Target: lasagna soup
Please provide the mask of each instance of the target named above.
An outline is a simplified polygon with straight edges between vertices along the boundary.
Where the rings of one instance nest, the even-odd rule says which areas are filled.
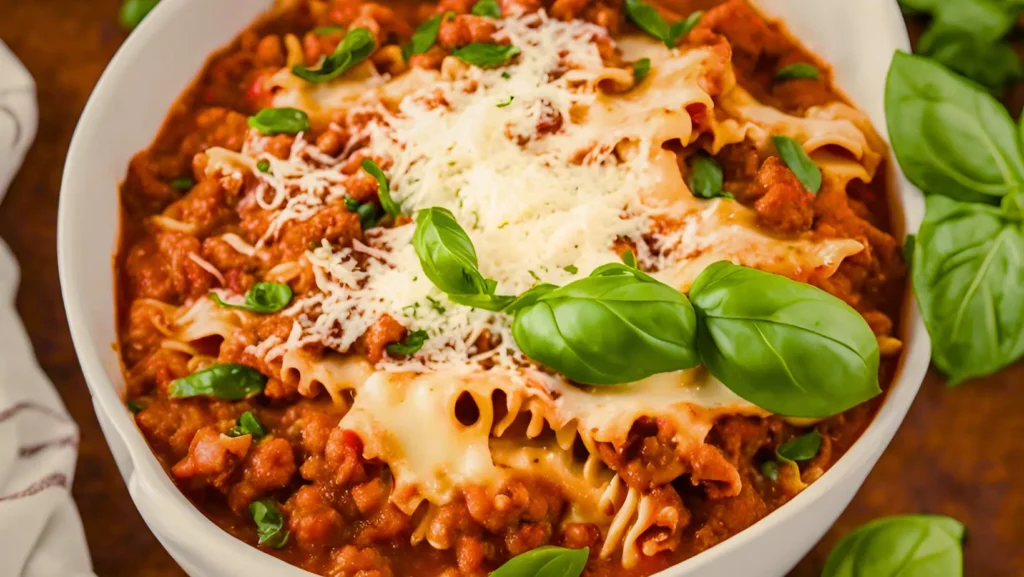
[[[283,0],[209,63],[173,109],[152,147],[134,157],[122,188],[122,250],[117,262],[122,357],[135,421],[179,488],[207,517],[237,538],[315,574],[340,577],[483,576],[526,554],[569,555],[585,576],[649,576],[715,545],[775,510],[828,470],[866,427],[893,372],[901,344],[893,335],[905,276],[899,247],[888,229],[884,144],[865,117],[834,90],[827,67],[743,0],[671,0],[648,5],[636,0],[443,0],[439,3]]]

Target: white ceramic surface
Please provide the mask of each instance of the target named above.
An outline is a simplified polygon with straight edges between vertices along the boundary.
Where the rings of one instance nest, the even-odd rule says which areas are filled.
[[[115,338],[111,257],[115,250],[118,224],[117,185],[124,177],[131,155],[149,145],[174,99],[193,78],[209,53],[225,44],[270,4],[270,0],[165,0],[129,38],[101,78],[80,120],[65,166],[58,225],[60,275],[71,332],[103,428],[131,494],[146,522],[169,552],[194,577],[245,575],[252,577],[300,577],[307,574],[234,539],[207,520],[176,489],[153,456],[121,400],[124,384],[116,352],[110,347]],[[788,504],[726,542],[661,574],[665,577],[731,577],[735,575],[774,577],[784,575],[816,542],[846,506],[900,425],[919,387],[928,365],[929,343],[915,307],[910,309],[904,337],[908,344],[900,375],[880,413],[858,443],[824,476]],[[839,85],[884,134],[883,87],[890,54],[909,45],[895,0],[760,0],[757,4],[768,14],[784,18],[792,31],[810,47],[834,65]],[[897,226],[906,231],[916,231],[923,215],[923,199],[897,174]]]

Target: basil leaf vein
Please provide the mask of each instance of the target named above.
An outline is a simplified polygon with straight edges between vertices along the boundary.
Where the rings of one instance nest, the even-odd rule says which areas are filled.
[[[543,546],[514,557],[495,571],[491,573],[489,577],[579,577],[585,568],[589,555],[589,548],[573,549],[551,546]]]
[[[820,169],[807,154],[802,144],[790,137],[781,135],[773,135],[772,140],[782,159],[785,163],[807,190],[815,194],[819,192],[822,184],[822,174]]]
[[[310,131],[310,125],[308,116],[304,111],[289,107],[281,108],[267,108],[248,118],[248,125],[257,130],[263,135],[292,134]]]
[[[230,400],[241,400],[261,393],[268,379],[253,368],[239,364],[217,364],[188,376],[174,380],[169,387],[169,396],[173,398],[185,398],[199,396],[204,396]]]
[[[319,67],[315,69],[300,65],[293,66],[292,73],[296,76],[311,83],[322,83],[340,76],[370,56],[376,48],[376,43],[372,34],[367,28],[360,27],[349,31],[332,54],[324,58]]]
[[[225,308],[238,309],[261,314],[270,314],[278,312],[286,307],[291,301],[293,293],[289,285],[281,283],[267,282],[257,282],[246,292],[244,304],[232,304],[224,302],[217,293],[209,293],[209,297],[221,307]]]
[[[930,577],[963,577],[962,542],[965,528],[960,522],[948,517],[924,515],[907,515],[878,519],[857,529],[842,539],[829,555],[822,573],[822,577],[873,577],[879,575],[926,575]]]

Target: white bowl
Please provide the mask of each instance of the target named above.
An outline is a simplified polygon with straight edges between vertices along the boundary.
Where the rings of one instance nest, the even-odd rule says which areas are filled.
[[[117,188],[134,153],[149,146],[172,103],[193,78],[209,54],[222,47],[272,3],[268,0],[165,0],[127,40],[101,78],[84,111],[71,145],[64,171],[58,222],[59,269],[69,325],[100,423],[131,495],[148,525],[174,558],[194,577],[245,575],[252,577],[297,577],[310,575],[233,538],[209,521],[178,491],[155,458],[122,401],[125,385],[114,343],[116,339],[111,258],[117,246],[119,210]],[[922,381],[929,362],[929,342],[915,306],[908,299],[904,338],[907,345],[899,376],[878,415],[862,437],[834,467],[791,502],[733,538],[661,574],[666,577],[728,577],[739,574],[773,577],[783,575],[812,547],[845,508],[900,425]],[[762,0],[757,4],[769,15],[784,18],[794,35],[833,65],[839,85],[884,134],[883,87],[892,51],[908,48],[908,38],[896,2],[889,0]],[[906,182],[892,161],[898,199],[893,199],[895,225],[899,231],[916,231],[924,214],[922,196]]]

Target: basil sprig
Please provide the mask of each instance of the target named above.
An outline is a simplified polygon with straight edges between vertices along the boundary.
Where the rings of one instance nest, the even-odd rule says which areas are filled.
[[[454,302],[491,311],[501,311],[512,301],[512,297],[495,295],[497,282],[484,278],[479,269],[477,257],[472,241],[451,212],[444,208],[432,207],[418,211],[416,218],[416,228],[412,242],[426,276]]]
[[[253,368],[238,364],[217,364],[188,376],[174,380],[171,384],[169,390],[169,396],[173,398],[182,398],[202,396],[238,401],[258,394],[263,391],[267,378]]]
[[[289,532],[283,530],[284,520],[275,502],[268,498],[252,502],[249,509],[250,515],[257,527],[258,545],[265,545],[277,549],[283,548],[287,544],[289,537]]]
[[[125,0],[121,6],[119,13],[119,22],[126,30],[131,30],[138,26],[141,22],[156,6],[160,0]]]
[[[292,73],[296,76],[311,83],[322,83],[340,76],[370,56],[376,48],[376,43],[372,34],[367,28],[360,27],[349,31],[332,54],[324,58],[319,67],[315,69],[300,65],[293,66]]]
[[[807,190],[815,194],[819,192],[822,184],[822,174],[820,169],[807,154],[802,144],[788,136],[774,135],[772,140],[781,158]]]
[[[408,45],[404,48],[403,53],[406,60],[412,55],[425,53],[435,44],[442,22],[451,18],[456,14],[452,11],[448,11],[443,14],[439,14],[423,22],[414,32]]]
[[[496,0],[480,0],[475,3],[471,9],[471,14],[478,16],[492,18],[496,19],[501,17],[501,8]]]
[[[532,550],[515,557],[490,574],[490,577],[579,577],[585,568],[589,554],[589,548],[573,549],[551,546],[544,546]]]
[[[397,216],[401,215],[401,205],[392,198],[388,180],[382,169],[371,159],[364,159],[361,164],[362,169],[371,175],[377,181],[378,187],[378,195],[382,208],[389,214],[393,216]]]
[[[803,62],[798,62],[786,66],[778,70],[775,75],[776,82],[782,82],[799,79],[820,80],[820,72],[817,67],[811,64]]]
[[[281,108],[267,108],[248,118],[248,125],[252,128],[256,129],[263,135],[292,134],[310,131],[310,125],[308,116],[304,111],[289,107]]]
[[[860,314],[841,300],[817,288],[785,277],[722,261],[711,265],[700,274],[691,287],[690,298],[698,317],[697,344],[701,359],[712,375],[736,394],[762,408],[777,414],[796,417],[825,417],[837,414],[872,398],[881,392],[878,382],[879,350],[875,335]]]
[[[794,438],[779,446],[776,453],[779,458],[791,461],[807,461],[812,459],[817,456],[821,448],[822,442],[822,437],[816,429],[809,433]]]
[[[649,74],[651,66],[651,62],[650,58],[645,57],[634,62],[632,69],[635,84],[639,84]]]
[[[227,434],[232,437],[237,437],[245,435],[250,435],[255,439],[259,439],[266,435],[265,429],[254,413],[250,411],[245,411],[239,418],[236,426],[229,430]]]
[[[713,158],[705,154],[698,154],[693,159],[690,166],[690,172],[688,184],[695,197],[706,199],[712,199],[718,197],[733,199],[733,195],[723,191],[724,174],[721,165]]]
[[[956,385],[968,379],[997,372],[1024,356],[1024,230],[1024,225],[1014,211],[982,204],[960,202],[940,196],[929,196],[926,200],[926,214],[913,248],[912,282],[924,321],[932,340],[932,359],[936,366],[950,377],[949,385]]]
[[[664,42],[667,47],[672,48],[676,46],[680,40],[696,26],[703,15],[703,11],[695,11],[686,18],[673,24],[669,25],[655,8],[641,0],[625,0],[624,5],[626,13],[630,20],[642,30],[653,37]]]
[[[269,282],[257,282],[246,292],[244,304],[230,304],[223,301],[217,293],[210,292],[208,296],[221,307],[225,308],[238,309],[261,314],[270,314],[278,312],[283,309],[290,303],[293,293],[289,285],[281,283]]]
[[[923,515],[907,515],[890,517],[877,520],[860,527],[842,539],[829,555],[822,573],[822,577],[874,577],[882,575],[896,577],[926,576],[931,577],[963,577],[962,543],[964,535],[964,525],[950,517]]]
[[[895,155],[908,179],[928,194],[939,194],[960,200],[996,204],[1004,196],[1024,189],[1024,158],[1021,153],[1018,132],[1005,108],[988,93],[975,84],[951,73],[940,65],[923,58],[899,52],[893,58],[887,81],[885,100],[887,124]]]
[[[386,350],[392,354],[409,356],[420,350],[428,338],[428,332],[421,330],[411,332],[401,343],[391,343],[386,346]]]
[[[522,51],[516,46],[475,42],[456,49],[451,53],[455,57],[469,64],[483,68],[497,67],[506,63]]]

